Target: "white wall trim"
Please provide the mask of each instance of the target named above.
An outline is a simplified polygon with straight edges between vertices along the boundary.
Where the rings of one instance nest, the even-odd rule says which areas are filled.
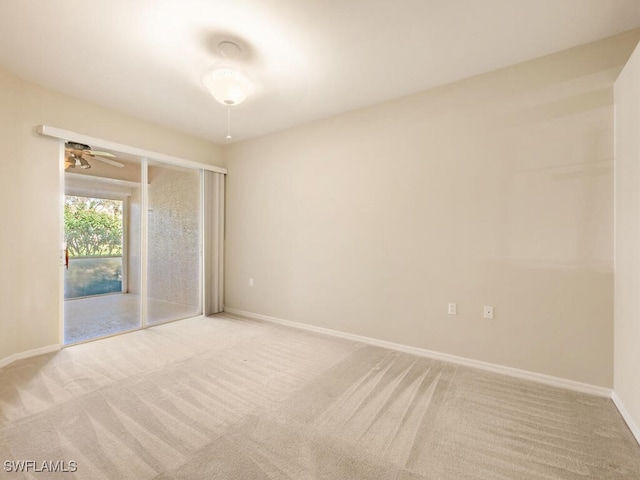
[[[215,166],[160,153],[97,138],[58,128],[45,125],[39,125],[36,132],[42,135],[64,140],[69,140],[89,145],[93,147],[106,149],[163,162],[170,164],[202,169],[224,174],[227,174],[227,169]]]
[[[296,322],[225,307],[224,312],[252,319],[261,320],[304,330],[368,344],[447,362],[522,379],[579,392],[610,398],[612,394],[612,389],[538,373],[490,363],[472,359],[386,341],[364,336],[342,332],[335,330]]]
[[[618,410],[634,436],[640,446],[640,429],[634,422],[630,414],[614,390],[611,397],[615,405]]]
[[[18,360],[24,359],[58,351],[62,348],[60,344],[56,344],[39,348],[17,353],[4,358],[0,360],[0,368],[4,367]]]

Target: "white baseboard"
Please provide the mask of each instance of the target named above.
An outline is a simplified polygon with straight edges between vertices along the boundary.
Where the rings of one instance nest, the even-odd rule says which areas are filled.
[[[59,344],[55,344],[39,348],[17,353],[7,357],[0,359],[0,368],[4,367],[18,360],[24,359],[40,355],[54,352],[59,351],[61,347]]]
[[[612,389],[538,373],[490,363],[472,359],[386,341],[368,337],[347,333],[331,329],[290,321],[255,313],[225,307],[225,312],[252,319],[261,320],[312,332],[319,333],[372,345],[456,364],[500,374],[579,392],[610,398],[612,394]]]
[[[640,446],[640,429],[634,422],[630,414],[618,396],[614,390],[611,397],[615,405],[618,410],[631,431]]]

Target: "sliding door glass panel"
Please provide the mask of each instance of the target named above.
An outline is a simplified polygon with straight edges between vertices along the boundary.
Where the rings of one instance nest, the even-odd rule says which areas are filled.
[[[140,205],[139,163],[131,162],[132,179],[128,181],[110,178],[111,171],[105,168],[103,173],[98,167],[83,174],[66,172],[65,177],[64,227],[67,258],[67,264],[64,270],[64,344],[76,343],[140,328]]]
[[[201,170],[150,162],[148,169],[148,224],[147,247],[147,324],[154,324],[196,316],[202,314],[201,284]]]

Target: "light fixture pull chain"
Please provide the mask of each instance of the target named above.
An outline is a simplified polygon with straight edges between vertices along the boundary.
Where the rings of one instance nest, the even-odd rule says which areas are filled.
[[[231,108],[229,105],[227,108],[227,133],[226,137],[227,139],[231,139]]]

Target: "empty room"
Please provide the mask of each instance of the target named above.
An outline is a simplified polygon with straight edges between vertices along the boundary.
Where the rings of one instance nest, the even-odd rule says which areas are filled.
[[[514,480],[640,480],[640,2],[636,0],[243,0],[0,1],[0,265],[0,478],[118,480],[257,479]]]

